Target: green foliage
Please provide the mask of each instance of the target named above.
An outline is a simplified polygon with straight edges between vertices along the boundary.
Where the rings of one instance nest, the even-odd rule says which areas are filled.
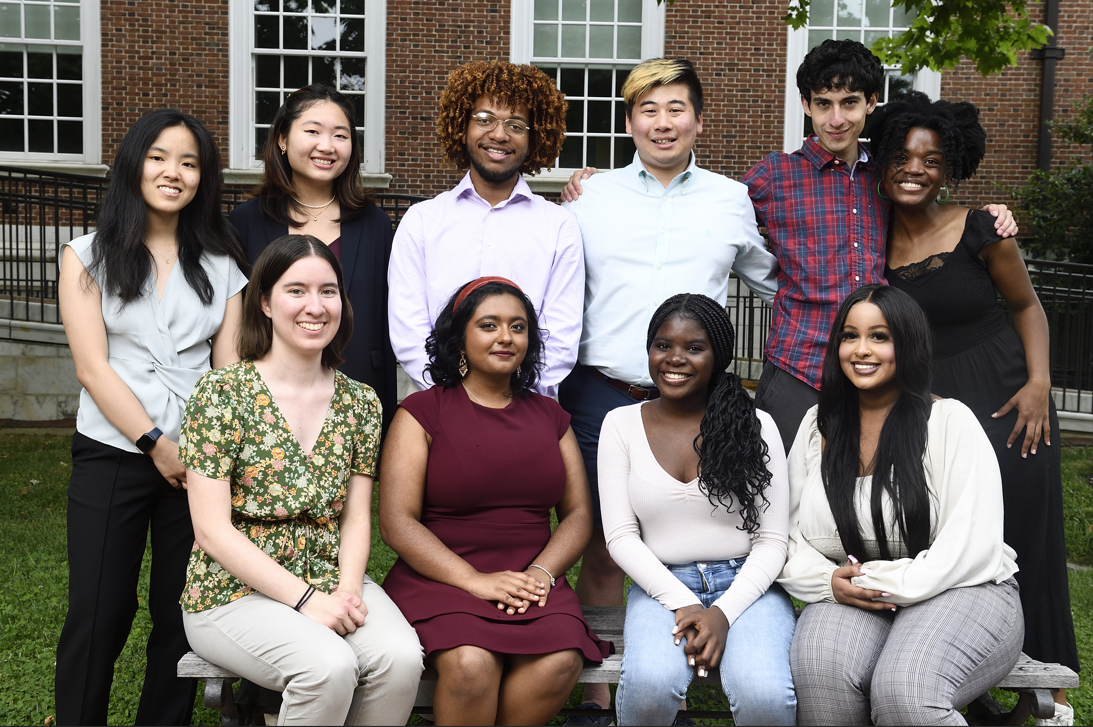
[[[902,7],[907,14],[916,16],[909,29],[893,38],[881,38],[870,47],[884,64],[900,66],[905,76],[926,67],[936,71],[954,68],[964,56],[975,62],[977,71],[984,76],[999,72],[1007,67],[1017,65],[1017,52],[1042,47],[1052,33],[1051,29],[1030,19],[1026,0],[1013,0],[1009,3],[998,0],[893,0],[892,7]],[[807,23],[810,0],[790,0],[789,10],[784,19],[792,28],[801,28]]]
[[[1025,251],[1031,256],[1093,264],[1093,165],[1079,158],[1072,158],[1068,163],[1046,172],[1038,170],[1031,175],[1023,187],[1011,190],[1018,218],[1028,231],[1028,238],[1021,241]],[[1093,147],[1093,96],[1086,95],[1076,106],[1073,120],[1051,123],[1052,132],[1058,140]]]

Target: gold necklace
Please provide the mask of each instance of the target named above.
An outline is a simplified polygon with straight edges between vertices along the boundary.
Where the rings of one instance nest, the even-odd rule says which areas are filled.
[[[170,265],[174,258],[165,255],[161,252],[150,246],[147,246],[149,250],[153,251],[154,253],[158,254],[163,257],[166,265]],[[176,250],[175,258],[177,258],[177,248]]]
[[[300,206],[311,209],[319,209],[319,213],[305,213],[312,216],[314,222],[318,222],[318,217],[335,201],[336,195],[324,205],[308,205],[301,202],[292,195],[292,199]]]
[[[475,402],[484,407],[489,408],[493,408],[487,406],[476,397],[470,389],[466,386],[465,382],[460,381],[461,384],[468,394]],[[510,394],[508,395],[504,395],[506,399],[512,399],[512,395]]]

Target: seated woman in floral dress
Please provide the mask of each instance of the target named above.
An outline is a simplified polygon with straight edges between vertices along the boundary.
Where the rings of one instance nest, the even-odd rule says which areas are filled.
[[[192,391],[180,441],[180,457],[185,466],[196,540],[181,601],[187,638],[197,654],[283,696],[278,724],[404,724],[412,708],[423,665],[417,635],[384,591],[364,574],[369,557],[372,489],[381,427],[380,403],[372,389],[337,372],[342,350],[352,331],[352,317],[337,259],[322,242],[308,235],[288,235],[272,243],[258,259],[245,297],[240,344],[241,362],[206,374]]]

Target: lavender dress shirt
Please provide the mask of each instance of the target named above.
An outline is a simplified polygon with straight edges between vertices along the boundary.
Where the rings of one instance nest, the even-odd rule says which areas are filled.
[[[526,182],[520,177],[510,197],[493,208],[475,191],[469,172],[456,188],[408,209],[396,230],[388,273],[389,293],[388,313],[391,342],[396,358],[416,385],[423,389],[432,385],[424,370],[428,360],[423,346],[440,312],[453,293],[466,283],[483,276],[503,276],[515,281],[535,305],[545,337],[545,364],[537,392],[549,397],[555,396],[559,385],[575,365],[581,332],[584,289],[583,245],[579,228],[573,214],[531,192]]]

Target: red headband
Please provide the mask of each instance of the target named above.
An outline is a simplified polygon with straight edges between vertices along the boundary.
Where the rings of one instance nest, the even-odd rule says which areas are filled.
[[[503,283],[523,292],[517,284],[506,278],[498,276],[487,276],[468,283],[458,295],[453,306],[453,315],[467,296],[476,290],[490,283]]]

